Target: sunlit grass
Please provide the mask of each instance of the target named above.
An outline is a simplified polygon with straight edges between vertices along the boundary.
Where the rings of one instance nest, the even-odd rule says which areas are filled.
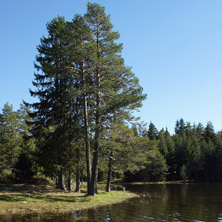
[[[63,191],[58,190],[51,187],[47,187],[16,185],[9,187],[0,185],[0,215],[6,214],[21,213],[21,214],[28,213],[62,212],[74,211],[106,205],[117,203],[129,198],[136,197],[136,194],[120,191],[113,191],[109,193],[103,191],[99,191],[96,197],[92,197],[88,196],[84,193],[79,193]]]

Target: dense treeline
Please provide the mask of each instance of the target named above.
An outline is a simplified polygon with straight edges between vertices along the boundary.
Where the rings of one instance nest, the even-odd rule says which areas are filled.
[[[34,182],[34,176],[36,173],[37,168],[35,155],[35,143],[34,138],[31,138],[29,131],[30,127],[25,122],[29,120],[27,109],[24,105],[20,105],[20,109],[15,112],[13,110],[13,106],[6,103],[3,108],[0,114],[0,176],[1,182]]]
[[[222,151],[222,145],[221,133],[215,133],[210,122],[205,128],[200,124],[192,126],[182,120],[176,122],[175,133],[172,137],[167,130],[158,131],[152,122],[147,130],[142,124],[136,124],[131,112],[140,107],[146,95],[142,93],[142,88],[130,68],[125,66],[124,61],[121,56],[122,44],[117,43],[119,33],[113,31],[113,26],[110,21],[110,17],[105,14],[105,9],[99,5],[88,3],[85,16],[75,15],[72,21],[66,21],[64,17],[57,17],[47,24],[48,37],[41,37],[36,58],[33,85],[34,89],[29,92],[36,102],[30,103],[25,102],[18,111],[13,111],[12,105],[5,104],[0,115],[0,181],[5,182],[37,182],[44,177],[54,180],[58,188],[71,190],[72,179],[75,178],[76,184],[75,192],[79,192],[81,180],[87,181],[87,195],[94,195],[97,191],[97,180],[107,180],[106,190],[110,191],[110,183],[112,178],[123,178],[128,181],[151,181],[184,179],[206,181],[222,181],[222,167],[221,163]]]
[[[165,156],[167,163],[169,167],[169,172],[168,179],[179,179],[180,177],[184,179],[200,181],[218,182],[222,182],[222,136],[221,132],[215,133],[212,123],[208,122],[205,128],[201,123],[192,125],[188,122],[186,124],[182,118],[181,120],[176,122],[175,131],[175,135],[170,136],[168,132],[163,130],[159,132],[160,145],[159,145],[161,153]]]
[[[187,180],[203,182],[222,182],[222,133],[214,131],[213,125],[209,122],[205,127],[202,124],[192,125],[182,119],[176,122],[174,135],[170,135],[167,129],[158,131],[152,122],[147,129],[143,124],[135,124],[130,128],[121,123],[112,126],[100,141],[101,151],[99,157],[98,180],[102,181],[107,180],[107,190],[109,191],[111,178],[120,178],[126,181],[150,181],[173,180]],[[53,169],[50,168],[50,164],[56,164],[51,156],[47,156],[48,149],[52,149],[50,145],[45,151],[46,158],[39,150],[36,139],[31,135],[30,131],[31,127],[26,124],[31,120],[28,114],[28,110],[23,104],[18,111],[13,111],[12,106],[7,103],[4,106],[0,115],[0,178],[2,182],[30,182],[35,183],[39,180],[47,177],[56,178],[57,175],[53,175]],[[70,184],[69,177],[74,179],[87,181],[87,172],[85,160],[85,156],[84,137],[73,143],[71,151],[67,157],[67,161],[72,160],[66,171],[63,171],[64,176],[63,185],[70,189]],[[91,136],[90,143],[94,142]],[[76,187],[78,192],[79,187]],[[41,138],[45,140],[48,138]]]
[[[212,123],[208,122],[205,128],[201,123],[192,125],[188,122],[186,122],[182,119],[176,121],[174,136],[170,134],[167,129],[158,131],[152,122],[150,124],[148,130],[141,124],[134,130],[142,137],[148,137],[150,141],[157,142],[160,153],[163,155],[167,165],[168,170],[166,176],[166,180],[184,180],[208,182],[222,182],[222,132],[215,132]],[[133,180],[138,180],[141,174],[143,176],[141,180],[146,180],[146,176],[141,170],[133,174],[130,175]]]

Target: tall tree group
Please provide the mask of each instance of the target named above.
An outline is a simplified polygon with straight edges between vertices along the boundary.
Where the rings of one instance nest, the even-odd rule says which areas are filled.
[[[141,102],[145,97],[139,84],[137,79],[130,69],[124,65],[124,61],[121,55],[122,45],[116,42],[119,37],[119,33],[112,30],[113,26],[110,21],[110,17],[105,14],[105,9],[96,3],[92,4],[88,3],[87,8],[87,12],[84,16],[76,15],[71,22],[67,22],[63,17],[57,17],[47,24],[48,36],[42,38],[38,50],[39,54],[36,58],[35,68],[37,70],[33,84],[37,88],[34,90],[29,90],[32,96],[37,97],[38,101],[31,104],[25,103],[32,111],[29,116],[33,118],[31,131],[36,140],[39,161],[50,176],[58,175],[58,187],[62,188],[63,184],[62,182],[63,174],[71,169],[74,159],[74,152],[79,152],[79,147],[74,149],[76,143],[80,143],[80,138],[85,139],[81,146],[85,146],[87,177],[88,187],[87,191],[89,195],[95,195],[97,184],[99,158],[101,147],[101,138],[105,137],[112,125],[125,120],[131,117],[130,111],[141,106]]]

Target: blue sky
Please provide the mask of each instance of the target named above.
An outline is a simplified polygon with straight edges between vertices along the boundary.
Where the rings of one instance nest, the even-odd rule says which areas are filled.
[[[148,96],[138,116],[146,123],[153,122],[159,130],[166,127],[173,133],[176,120],[181,118],[192,123],[202,122],[205,126],[207,121],[211,121],[217,131],[222,129],[222,39],[222,0],[186,0],[182,1],[174,0],[99,0],[95,1],[104,6],[107,13],[111,15],[111,21],[114,25],[114,29],[120,32],[120,40],[123,44],[123,57],[127,66],[131,66]],[[20,0],[1,1],[0,14],[0,25],[1,29],[0,36],[0,109],[7,102],[14,105],[14,109],[18,109],[23,100],[30,102],[34,99],[30,97],[28,89],[32,87],[32,83],[34,70],[33,63],[37,54],[36,47],[39,43],[42,35],[47,35],[46,28],[46,23],[58,15],[63,16],[70,21],[76,13],[82,14],[86,13],[86,5],[88,1],[82,0]]]

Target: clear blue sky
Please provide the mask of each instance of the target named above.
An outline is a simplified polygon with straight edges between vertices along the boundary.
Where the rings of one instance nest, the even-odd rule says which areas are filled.
[[[216,130],[222,130],[222,9],[222,0],[186,0],[182,1],[172,0],[99,0],[95,1],[104,6],[107,13],[111,15],[111,21],[114,25],[114,29],[120,32],[120,40],[123,44],[123,57],[127,66],[131,66],[148,96],[139,114],[144,122],[153,122],[159,130],[165,126],[173,133],[176,120],[181,118],[192,123],[202,122],[205,126],[208,120],[212,122]],[[7,102],[14,105],[14,109],[18,109],[23,99],[32,102],[28,89],[32,87],[32,83],[34,70],[33,65],[37,52],[36,48],[42,35],[46,35],[46,23],[58,15],[63,16],[68,20],[72,19],[73,15],[77,13],[81,14],[85,13],[87,1],[83,0],[10,0],[1,2],[0,13],[0,92],[0,109]]]

